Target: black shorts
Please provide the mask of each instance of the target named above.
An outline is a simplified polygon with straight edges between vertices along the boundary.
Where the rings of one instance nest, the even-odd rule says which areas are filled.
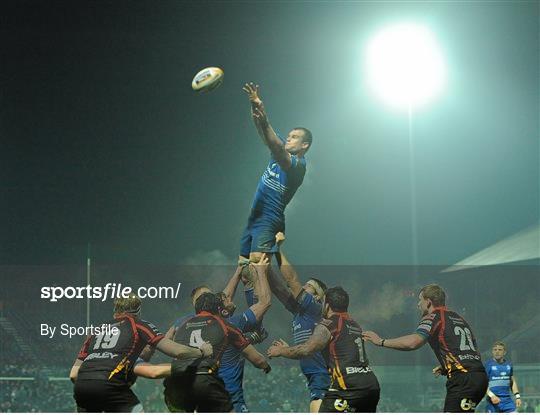
[[[164,380],[165,391],[164,389],[165,402],[170,412],[203,412],[207,413],[218,412],[231,412],[233,408],[229,394],[225,388],[224,382],[219,377],[207,374],[201,374],[190,377],[178,377],[172,376]]]
[[[380,388],[355,391],[348,391],[343,394],[333,391],[327,393],[323,399],[319,412],[323,413],[340,412],[376,412],[376,411],[380,396]]]
[[[447,392],[444,407],[444,412],[475,412],[475,408],[485,395],[488,387],[488,379],[485,372],[477,371],[478,372],[457,373],[453,373],[446,383],[446,388]]]
[[[76,380],[74,387],[74,396],[77,406],[77,412],[142,412],[142,406],[139,400],[127,384],[116,384],[106,380],[85,380]]]

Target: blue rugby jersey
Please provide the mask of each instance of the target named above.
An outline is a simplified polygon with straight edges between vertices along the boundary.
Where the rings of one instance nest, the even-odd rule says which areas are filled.
[[[227,391],[231,393],[242,388],[243,374],[245,360],[241,353],[233,347],[229,346],[224,352],[218,374],[224,381]],[[244,333],[258,329],[259,324],[252,310],[249,308],[240,315],[234,315],[226,320]],[[253,305],[254,298],[253,293],[253,289],[245,291],[246,300],[249,306]]]
[[[511,362],[507,360],[503,360],[503,362],[499,363],[493,358],[488,360],[485,364],[486,373],[487,373],[489,381],[489,388],[498,398],[509,398],[512,394],[511,385],[512,387],[513,366]]]
[[[261,177],[257,187],[252,205],[252,212],[250,216],[267,215],[272,219],[283,220],[285,207],[290,201],[303,181],[306,170],[306,161],[304,157],[299,157],[291,155],[291,166],[288,170],[284,171],[273,157],[272,157]]]
[[[292,325],[293,341],[295,346],[304,343],[311,335],[316,324],[321,320],[322,306],[312,295],[303,290],[297,298],[298,308],[296,313],[293,318]],[[311,357],[300,359],[300,365],[301,369],[304,374],[323,373],[328,373],[327,366],[321,353],[318,352],[311,356]]]

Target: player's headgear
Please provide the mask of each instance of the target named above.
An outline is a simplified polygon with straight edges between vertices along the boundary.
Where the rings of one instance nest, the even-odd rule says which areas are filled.
[[[314,289],[317,296],[321,299],[323,298],[327,289],[327,286],[320,280],[316,278],[311,278],[311,279],[307,281],[307,284],[311,285]]]
[[[197,299],[195,303],[195,311],[197,314],[203,311],[209,312],[209,313],[217,315],[220,313],[220,309],[223,307],[223,303],[219,297],[215,294],[207,292],[200,295]]]
[[[349,302],[349,295],[342,287],[338,286],[327,290],[325,296],[325,303],[329,305],[330,309],[335,312],[345,312],[348,310]]]
[[[439,285],[435,284],[430,284],[425,286],[421,289],[420,294],[422,294],[423,298],[427,300],[431,300],[432,304],[436,307],[445,305],[446,295],[443,289]]]
[[[194,288],[191,293],[191,300],[193,301],[194,299],[200,291],[204,289],[205,290],[211,291],[210,287],[207,285],[201,285]]]
[[[141,308],[141,301],[139,297],[133,293],[126,298],[121,297],[114,300],[114,313],[117,314],[129,313],[132,314],[140,314]]]

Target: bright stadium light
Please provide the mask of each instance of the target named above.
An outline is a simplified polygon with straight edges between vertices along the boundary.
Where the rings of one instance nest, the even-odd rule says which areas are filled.
[[[402,109],[417,108],[425,104],[440,92],[445,82],[445,66],[440,50],[434,37],[428,29],[422,26],[406,23],[389,27],[374,36],[368,44],[366,57],[368,80],[370,86],[387,104]]]

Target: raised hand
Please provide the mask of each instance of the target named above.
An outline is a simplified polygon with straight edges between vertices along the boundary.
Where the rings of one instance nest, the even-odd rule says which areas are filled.
[[[380,346],[382,340],[380,336],[376,333],[372,331],[363,331],[362,334],[362,338],[366,341],[368,341],[378,346]]]
[[[248,96],[249,101],[256,107],[261,106],[262,106],[262,101],[258,95],[259,85],[254,84],[253,82],[249,82],[244,85],[242,89]]]

